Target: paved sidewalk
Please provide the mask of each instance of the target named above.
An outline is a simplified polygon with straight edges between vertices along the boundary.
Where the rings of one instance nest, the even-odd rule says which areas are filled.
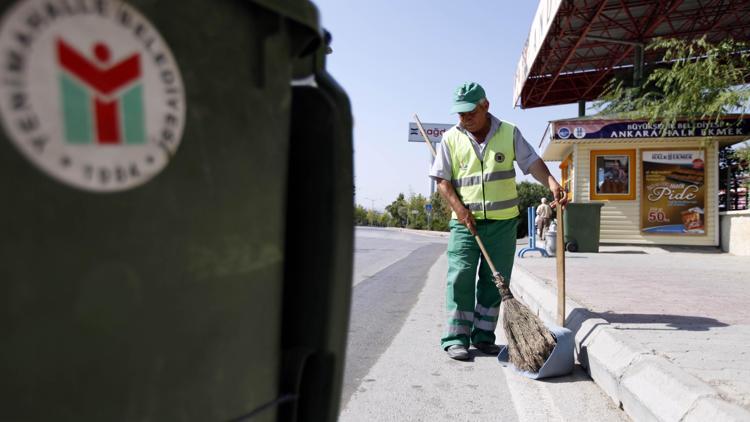
[[[630,246],[602,246],[599,253],[566,253],[567,326],[576,332],[578,358],[601,388],[635,420],[684,421],[750,421],[750,258],[721,253],[713,248]],[[525,258],[517,258],[512,278],[512,287],[519,297],[548,321],[553,321],[556,308],[556,287],[555,258],[540,258],[537,253],[527,253]]]

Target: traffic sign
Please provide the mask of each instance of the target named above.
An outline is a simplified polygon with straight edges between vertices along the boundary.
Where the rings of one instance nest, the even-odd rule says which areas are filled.
[[[443,133],[455,125],[452,124],[421,123],[429,139],[433,143],[437,143],[441,141]],[[409,122],[409,133],[408,142],[417,142],[422,143],[424,140],[419,132],[416,122]]]
[[[432,212],[432,204],[430,203],[428,203],[424,205],[425,211],[429,213]]]

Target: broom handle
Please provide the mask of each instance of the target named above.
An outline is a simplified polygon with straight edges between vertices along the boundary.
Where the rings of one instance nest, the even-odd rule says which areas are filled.
[[[508,289],[508,287],[505,283],[505,279],[496,269],[486,250],[482,241],[478,234],[474,235],[476,241],[480,248],[480,249],[492,272],[494,277],[499,277],[500,281],[502,282],[505,289]],[[415,118],[416,124],[424,140],[428,146],[433,155],[433,157],[436,156],[436,152],[433,147],[427,136],[421,123],[416,113],[412,116]]]
[[[557,304],[557,322],[559,326],[564,327],[566,311],[565,310],[565,256],[564,233],[563,206],[558,204],[557,216],[558,222],[557,221],[556,256],[557,289],[558,291]],[[567,194],[563,191],[564,199]]]
[[[491,270],[494,276],[495,275],[499,275],[502,279],[502,277],[496,269],[491,259],[490,258],[488,253],[483,243],[478,234],[474,235],[476,241],[479,246],[481,251]],[[503,277],[503,281],[504,283],[504,279]]]
[[[418,129],[429,148],[434,158],[436,156],[436,152],[425,131],[416,113],[413,116],[415,119]]]
[[[474,237],[476,241],[479,246],[483,256],[485,260],[489,266],[492,272],[495,283],[501,294],[504,300],[513,298],[513,295],[508,284],[506,283],[506,279],[497,271],[481,239],[478,234],[475,234]]]

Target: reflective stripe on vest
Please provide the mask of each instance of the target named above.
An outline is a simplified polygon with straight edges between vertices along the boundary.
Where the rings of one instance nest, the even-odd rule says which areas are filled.
[[[514,218],[519,215],[518,206],[519,201],[516,190],[514,162],[514,125],[503,121],[493,137],[486,141],[483,161],[477,156],[469,137],[455,127],[445,133],[444,141],[449,148],[452,164],[452,183],[459,197],[476,218],[501,220]],[[453,212],[452,218],[458,218]]]
[[[477,176],[468,177],[460,179],[453,180],[452,183],[455,188],[480,184],[484,181],[487,182],[495,180],[499,180],[511,178],[515,180],[516,173],[514,167],[513,169],[494,172],[485,174],[483,177]]]

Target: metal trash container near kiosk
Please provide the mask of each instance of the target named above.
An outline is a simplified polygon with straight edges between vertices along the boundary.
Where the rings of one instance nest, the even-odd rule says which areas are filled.
[[[351,289],[352,234],[352,177],[351,112],[347,96],[324,69],[326,43],[319,29],[317,11],[308,0],[228,0],[206,1],[21,0],[0,2],[0,115],[0,189],[4,194],[0,213],[0,297],[4,298],[0,321],[0,382],[4,421],[124,421],[335,420],[338,414]],[[292,86],[292,80],[307,78],[306,84]]]
[[[599,252],[600,226],[600,219],[601,209],[604,204],[600,202],[591,202],[589,203],[568,203],[565,208],[564,217],[564,237],[566,250],[573,252]]]

